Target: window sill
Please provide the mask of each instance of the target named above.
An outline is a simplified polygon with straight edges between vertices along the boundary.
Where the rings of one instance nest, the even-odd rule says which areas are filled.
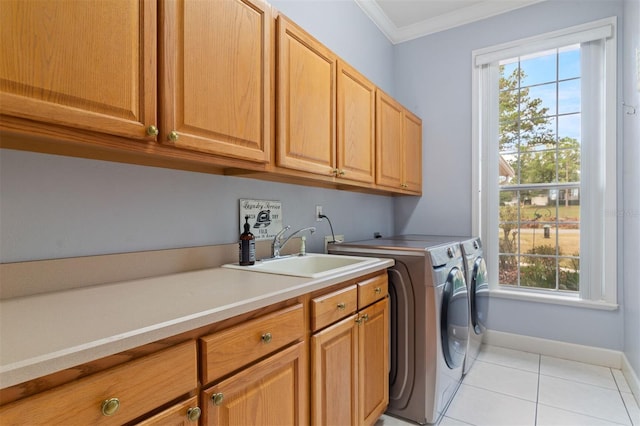
[[[492,297],[542,303],[553,304],[592,309],[612,311],[619,309],[619,304],[602,301],[596,301],[580,299],[578,296],[568,295],[555,295],[545,294],[533,291],[527,291],[525,290],[519,291],[500,289],[490,289],[490,296]]]

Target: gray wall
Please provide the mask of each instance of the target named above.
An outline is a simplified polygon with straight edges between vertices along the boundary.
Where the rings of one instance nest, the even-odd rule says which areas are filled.
[[[267,182],[249,179],[211,175],[7,150],[0,150],[0,262],[7,262],[229,243],[237,241],[239,233],[238,214],[238,198],[251,198],[283,201],[284,223],[296,228],[315,224],[319,231],[308,239],[308,251],[322,251],[325,236],[330,233],[327,221],[315,223],[315,204],[322,204],[325,212],[332,220],[334,230],[352,240],[372,237],[375,231],[389,235],[393,230],[393,198]],[[291,18],[380,86],[391,92],[393,81],[392,46],[355,3],[342,1],[297,1],[273,1],[273,5]]]
[[[623,290],[624,302],[624,351],[636,373],[640,373],[640,282],[638,278],[638,260],[640,256],[640,174],[638,165],[640,164],[640,84],[640,73],[635,62],[636,52],[640,47],[640,2],[636,0],[625,0],[624,5],[624,87],[623,99],[625,103],[636,107],[635,115],[627,114],[632,111],[624,107],[624,161],[623,166],[624,186],[623,190],[624,206],[622,210],[624,231],[625,236],[623,245],[624,255]]]
[[[417,199],[404,198],[395,201],[395,232],[400,233],[470,233],[472,217],[471,208],[472,78],[472,50],[615,15],[619,16],[619,75],[622,76],[623,4],[621,0],[576,1],[561,0],[549,0],[535,5],[458,28],[428,36],[399,45],[396,52],[396,96],[423,118],[424,151],[423,160],[424,197]],[[613,312],[529,302],[492,298],[488,325],[491,329],[513,333],[619,350],[623,350],[625,337],[623,311],[637,308],[637,279],[625,287],[623,281],[625,275],[631,277],[632,262],[627,262],[628,269],[618,277],[618,298],[621,308]],[[629,251],[619,256],[619,265],[624,265],[626,260],[640,258],[637,242],[629,243],[621,222],[619,248],[624,244]],[[630,159],[624,174],[620,171],[620,203],[629,190],[623,191],[627,184],[638,182],[638,168],[632,169]],[[619,137],[620,165],[623,149],[632,148],[632,142],[638,138]],[[635,290],[635,305],[623,296],[623,287],[627,293],[632,285]],[[628,334],[637,333],[638,326],[633,327],[627,321]],[[637,348],[638,336],[629,338]]]

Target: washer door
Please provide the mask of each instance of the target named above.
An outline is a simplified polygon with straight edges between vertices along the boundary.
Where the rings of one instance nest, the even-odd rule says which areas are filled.
[[[468,337],[469,317],[469,304],[468,293],[465,278],[463,273],[458,267],[454,267],[450,271],[443,289],[440,324],[441,336],[443,353],[446,363],[450,369],[461,367],[465,357]]]
[[[482,257],[478,257],[474,262],[470,290],[470,300],[471,322],[475,334],[479,335],[485,332],[488,308],[489,292],[486,263]]]

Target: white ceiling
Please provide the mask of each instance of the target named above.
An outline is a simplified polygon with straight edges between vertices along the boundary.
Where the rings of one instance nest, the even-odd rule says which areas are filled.
[[[545,0],[354,0],[388,38],[391,42],[395,44],[483,19],[536,3]]]

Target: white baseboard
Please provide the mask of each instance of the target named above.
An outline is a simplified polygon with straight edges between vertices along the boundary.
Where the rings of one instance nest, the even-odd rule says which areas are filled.
[[[597,365],[618,369],[622,369],[622,352],[606,349],[569,343],[553,340],[533,337],[492,330],[486,330],[484,337],[484,343],[492,345],[550,356]]]
[[[639,406],[640,406],[640,380],[630,364],[625,354],[622,352],[622,366],[621,370]]]
[[[483,339],[483,343],[490,345],[544,355],[602,366],[621,370],[636,400],[640,406],[640,381],[636,373],[623,352],[601,348],[570,343],[492,330],[486,330]]]

